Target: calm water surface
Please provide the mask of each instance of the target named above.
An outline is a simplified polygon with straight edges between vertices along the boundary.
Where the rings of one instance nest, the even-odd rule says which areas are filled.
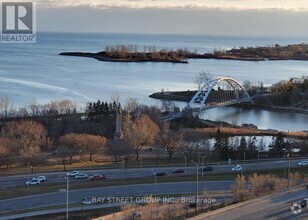
[[[120,34],[83,34],[39,33],[37,44],[0,44],[0,96],[7,95],[12,103],[16,106],[27,105],[31,99],[35,99],[40,103],[45,103],[51,100],[69,99],[83,105],[90,101],[99,100],[110,100],[110,96],[115,93],[119,93],[123,103],[129,97],[135,97],[142,103],[160,105],[160,101],[150,99],[147,95],[162,90],[187,90],[196,88],[192,78],[200,71],[207,71],[216,76],[231,76],[240,81],[249,80],[255,82],[262,81],[266,84],[270,84],[296,76],[308,75],[308,62],[298,61],[268,61],[260,62],[213,60],[189,60],[189,64],[151,63],[116,63],[100,62],[94,59],[88,58],[58,56],[61,51],[102,51],[106,45],[128,44],[137,44],[141,50],[144,45],[154,45],[159,49],[163,48],[174,49],[186,47],[190,50],[198,50],[198,52],[209,52],[216,48],[228,49],[241,46],[253,46],[272,45],[276,43],[283,45],[306,42],[308,39],[246,38],[234,37],[204,36],[144,35]],[[224,120],[233,123],[253,123],[262,128],[270,128],[282,130],[308,130],[308,115],[281,113],[258,110],[245,110],[228,108],[213,109],[205,113],[203,117],[215,120]]]

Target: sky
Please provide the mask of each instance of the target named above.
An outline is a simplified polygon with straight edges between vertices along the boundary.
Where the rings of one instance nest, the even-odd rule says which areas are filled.
[[[44,31],[73,32],[97,32],[130,33],[148,33],[181,34],[219,35],[280,36],[288,36],[304,38],[308,40],[308,0],[35,0],[37,11],[37,31]],[[5,0],[8,1],[17,1],[15,0]]]

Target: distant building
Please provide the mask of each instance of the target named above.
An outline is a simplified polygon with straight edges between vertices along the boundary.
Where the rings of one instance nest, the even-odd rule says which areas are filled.
[[[297,78],[298,77],[295,77],[291,78],[293,82],[293,83],[298,84],[299,84],[303,83],[303,79]]]
[[[249,124],[245,123],[241,125],[242,127],[247,128],[257,129],[259,128],[255,125],[253,124]]]

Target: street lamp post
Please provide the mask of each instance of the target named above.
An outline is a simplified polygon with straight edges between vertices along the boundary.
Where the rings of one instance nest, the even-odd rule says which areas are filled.
[[[195,210],[195,214],[197,214],[198,199],[199,190],[198,187],[198,165],[195,161],[191,160],[191,162],[193,162],[196,166],[196,197]]]
[[[69,202],[69,176],[68,175],[66,176],[67,182],[67,189],[66,190],[67,194],[66,209],[66,220],[70,219],[69,218],[69,212],[68,208]]]
[[[202,178],[203,180],[204,172],[204,158],[205,160],[207,156],[205,154],[203,158],[202,156]]]
[[[83,207],[85,199],[84,197],[81,202],[81,214],[80,219],[83,220]]]
[[[155,180],[155,194],[156,196],[157,188],[157,177],[156,172],[154,176]]]
[[[286,155],[284,155],[284,178],[286,178]]]
[[[28,172],[28,181],[30,181],[30,177],[29,176],[30,171],[29,169]],[[27,188],[29,191],[29,184],[27,184]],[[29,168],[30,169],[30,165]]]
[[[125,163],[123,159],[121,162],[121,183],[123,181],[124,169],[124,163]]]
[[[123,180],[124,168],[124,164],[125,162],[121,156],[117,156],[121,159],[121,183]]]
[[[157,181],[157,177],[156,173],[152,168],[151,172],[152,170],[154,177],[154,191],[155,195],[157,190],[156,189]]]
[[[185,162],[185,169],[187,166],[187,158],[185,154],[184,153],[183,151],[182,154],[184,156]]]
[[[244,158],[244,168],[242,170],[242,176],[244,172],[244,169],[246,169],[246,164],[245,151],[242,149],[243,154]]]
[[[287,154],[288,160],[288,190],[290,186],[290,156],[291,155]]]

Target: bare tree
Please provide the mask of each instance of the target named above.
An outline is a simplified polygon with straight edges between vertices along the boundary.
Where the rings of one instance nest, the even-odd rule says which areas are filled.
[[[8,117],[9,103],[8,97],[7,96],[3,96],[1,97],[0,98],[0,116],[3,115],[1,116],[5,118]]]
[[[139,158],[139,153],[141,149],[145,146],[153,144],[156,136],[159,131],[159,129],[157,125],[152,121],[148,115],[143,114],[143,115],[138,116],[134,119],[132,119],[130,115],[127,115],[124,120],[123,127],[123,132],[124,136],[131,144],[134,147],[136,155],[136,160],[140,159]]]
[[[161,103],[161,110],[164,112],[172,112],[174,110],[175,106],[174,102],[170,100],[162,100]]]
[[[12,155],[14,155],[14,151],[12,151],[10,144],[10,142],[8,138],[0,138],[0,167],[3,163],[4,166],[5,164],[7,169],[9,165],[9,161]]]
[[[96,135],[89,135],[88,134],[84,135],[84,137],[86,140],[86,147],[85,145],[87,152],[88,150],[89,155],[89,159],[92,163],[93,160],[93,156],[100,150],[103,150],[107,145],[107,139],[104,137]]]
[[[184,139],[181,150],[182,150],[183,154],[186,156],[188,161],[192,160],[192,159],[196,161],[200,160],[200,157],[207,155],[208,157],[211,153],[211,151],[209,142],[207,138],[204,134],[196,132],[197,131],[191,130],[193,131],[187,132],[184,135]]]
[[[46,130],[42,124],[38,122],[27,120],[29,121],[13,121],[6,123],[4,129],[3,136],[9,139],[14,144],[19,155],[23,156],[26,160],[27,164],[31,165],[32,167],[37,165],[41,163],[42,161],[41,153],[43,150],[47,150],[51,143],[48,138]]]
[[[128,97],[130,98],[127,98],[126,102],[126,106],[124,108],[127,112],[132,113],[134,115],[138,115],[138,113],[140,109],[140,104],[139,104],[137,99],[132,97]]]
[[[155,162],[156,166],[158,166],[158,163],[161,157],[165,152],[165,149],[159,146],[154,147],[152,149],[152,153],[154,154]]]
[[[37,99],[33,99],[31,100],[29,105],[30,115],[35,116],[39,115],[40,113],[40,107],[36,100]]]
[[[56,158],[57,156],[57,160],[62,166],[63,164],[63,170],[66,171],[66,166],[70,161],[71,151],[70,153],[71,149],[66,145],[64,145],[60,144],[57,149]]]
[[[245,82],[244,80],[242,84],[245,89],[245,90],[250,91],[248,90],[252,90],[253,86],[253,83],[251,81],[247,80],[245,80]]]
[[[127,140],[123,139],[112,139],[114,140],[109,140],[107,146],[107,153],[114,157],[114,161],[117,165],[118,159],[118,158],[122,158],[124,161],[126,165],[130,157],[130,155],[134,153],[134,149],[133,147]]]
[[[168,154],[168,157],[169,161],[171,160],[173,155],[178,151],[181,145],[183,140],[182,135],[180,132],[175,132],[170,130],[169,127],[169,123],[166,122],[162,124],[162,127],[158,135],[158,141],[161,145],[161,146],[165,148]]]
[[[115,92],[110,96],[112,97],[110,97],[112,102],[116,104],[116,106],[119,106],[120,102],[120,93],[119,92]]]
[[[196,84],[198,89],[200,89],[203,84],[208,81],[212,79],[213,77],[213,75],[208,72],[201,71],[203,72],[200,72],[196,75],[194,79],[194,83]]]
[[[78,155],[85,149],[85,145],[84,140],[85,142],[83,135],[79,134],[67,134],[65,135],[60,137],[59,139],[61,144],[65,145],[69,150],[68,149],[69,155],[69,163],[72,164],[72,158]]]

